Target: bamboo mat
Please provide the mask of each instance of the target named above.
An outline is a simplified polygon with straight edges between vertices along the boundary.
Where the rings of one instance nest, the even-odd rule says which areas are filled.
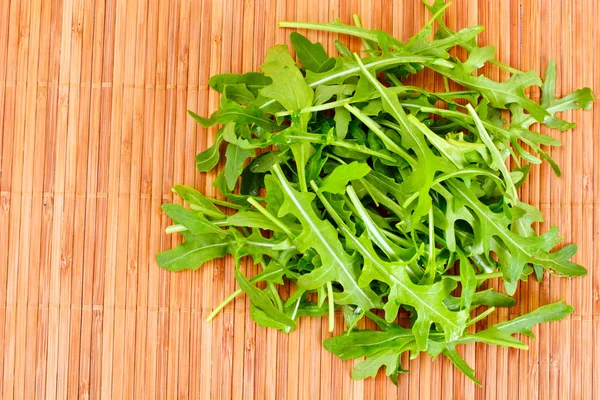
[[[357,383],[350,380],[351,361],[341,362],[320,347],[327,334],[326,321],[304,319],[290,336],[258,327],[249,319],[247,299],[240,297],[210,324],[203,320],[235,287],[232,264],[220,261],[195,272],[169,273],[158,269],[153,254],[177,244],[178,238],[162,234],[169,222],[159,209],[162,203],[174,201],[170,188],[175,183],[186,183],[214,195],[211,176],[195,173],[194,155],[211,143],[214,132],[201,129],[185,113],[189,108],[204,116],[216,108],[219,97],[206,86],[210,74],[257,70],[269,45],[288,42],[289,32],[275,27],[278,20],[329,21],[339,16],[346,23],[356,11],[367,27],[384,29],[406,40],[429,18],[418,0],[170,0],[1,0],[0,5],[0,398],[81,398],[320,399],[437,399],[441,398],[600,399],[600,268],[595,262],[600,254],[600,157],[600,103],[590,112],[568,112],[578,126],[572,133],[556,134],[565,144],[551,153],[563,168],[563,178],[556,178],[548,166],[535,167],[522,192],[523,200],[539,206],[548,219],[539,227],[542,231],[557,223],[567,241],[581,245],[575,261],[589,267],[589,276],[576,280],[546,279],[542,285],[532,282],[520,285],[517,307],[499,311],[492,321],[505,319],[562,298],[576,307],[570,319],[533,329],[538,337],[527,352],[477,345],[460,349],[485,386],[479,389],[453,369],[449,361],[422,356],[408,363],[410,374],[401,376],[397,389],[383,376]],[[500,60],[521,69],[543,72],[550,58],[558,60],[558,90],[561,94],[586,85],[600,93],[599,7],[591,0],[456,0],[446,16],[451,28],[480,24],[487,26],[479,42],[497,46]],[[322,41],[332,54],[335,36],[308,32],[309,39]],[[495,69],[486,70],[493,78],[507,78]],[[341,316],[337,316],[336,335],[344,328]],[[351,48],[358,51],[359,41],[350,41]]]

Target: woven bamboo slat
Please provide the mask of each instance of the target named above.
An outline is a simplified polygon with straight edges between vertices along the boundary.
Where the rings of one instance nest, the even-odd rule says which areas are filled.
[[[394,386],[384,376],[357,382],[350,380],[352,361],[341,361],[324,350],[320,344],[328,335],[326,321],[302,319],[298,330],[288,335],[256,326],[249,317],[247,299],[239,297],[209,324],[204,319],[236,287],[230,260],[214,262],[197,271],[174,274],[158,269],[153,254],[177,244],[181,238],[163,234],[169,222],[160,209],[161,204],[176,201],[170,189],[174,183],[186,183],[214,196],[213,176],[195,172],[194,156],[213,142],[214,129],[203,130],[185,114],[189,108],[204,116],[216,108],[219,96],[208,88],[208,78],[215,73],[257,70],[268,48],[276,43],[289,43],[288,31],[276,28],[277,20],[348,21],[358,12],[365,27],[384,29],[403,39],[411,36],[430,16],[417,0],[4,0],[0,2],[0,399],[53,398],[348,399],[493,399],[600,399],[600,268],[594,262],[600,258],[600,200],[600,108],[597,104],[591,112],[568,112],[566,117],[578,122],[573,132],[550,133],[564,144],[551,152],[564,171],[557,179],[548,165],[536,166],[521,191],[523,200],[539,207],[547,218],[540,231],[557,224],[567,241],[581,245],[575,260],[589,268],[589,276],[574,281],[551,277],[542,284],[523,282],[517,293],[518,306],[497,312],[489,322],[502,321],[561,298],[575,306],[575,313],[563,322],[538,326],[528,352],[478,345],[461,349],[484,385],[480,389],[454,369],[449,360],[422,358],[404,361],[411,371]],[[543,73],[550,58],[558,65],[557,91],[563,94],[587,85],[600,92],[598,7],[593,0],[456,0],[447,13],[447,22],[453,29],[478,24],[486,26],[479,43],[495,45],[500,60],[517,68]],[[334,53],[334,39],[341,39],[354,51],[360,50],[360,40],[312,31],[303,33]],[[506,79],[508,74],[488,66],[484,72],[495,79]],[[336,318],[336,335],[341,332],[344,323],[340,314]],[[429,81],[432,75],[424,74],[416,79],[419,85]],[[249,263],[245,267],[251,276],[257,268]]]

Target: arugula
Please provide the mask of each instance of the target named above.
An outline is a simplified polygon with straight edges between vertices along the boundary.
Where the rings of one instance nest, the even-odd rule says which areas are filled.
[[[541,234],[532,227],[544,219],[539,209],[520,201],[518,189],[526,179],[530,164],[549,163],[559,177],[560,169],[545,148],[560,145],[560,141],[533,129],[540,125],[566,132],[575,126],[559,116],[564,110],[589,110],[595,95],[586,87],[558,99],[555,94],[556,66],[550,61],[543,81],[534,71],[522,72],[494,60],[495,48],[477,46],[476,37],[484,27],[468,27],[455,32],[444,24],[445,1],[424,2],[433,18],[406,43],[382,31],[365,29],[355,16],[356,27],[340,23],[282,22],[281,27],[312,29],[359,37],[365,46],[363,55],[352,54],[341,42],[335,42],[340,56],[329,56],[324,47],[293,31],[291,39],[299,65],[285,44],[270,48],[260,72],[214,75],[208,84],[222,96],[218,108],[208,119],[189,111],[190,116],[204,127],[220,125],[212,145],[195,157],[199,172],[214,171],[224,152],[225,164],[214,181],[220,198],[210,198],[189,187],[176,184],[173,190],[189,207],[165,203],[162,210],[174,221],[166,232],[181,234],[184,242],[155,256],[159,266],[171,271],[194,270],[216,258],[233,257],[238,288],[207,319],[212,319],[237,296],[245,292],[250,301],[250,315],[259,325],[289,332],[297,327],[299,318],[328,316],[330,332],[334,330],[336,309],[343,314],[348,332],[325,340],[324,347],[343,359],[365,357],[352,372],[353,379],[374,377],[382,367],[395,384],[403,371],[400,357],[408,351],[413,358],[423,352],[432,357],[444,356],[478,385],[475,372],[461,356],[456,346],[477,342],[523,349],[527,347],[515,334],[529,335],[534,324],[559,320],[571,314],[573,308],[561,302],[540,307],[527,314],[475,331],[466,329],[501,307],[513,307],[518,283],[533,274],[540,281],[546,272],[565,277],[584,276],[585,268],[570,261],[578,248],[573,244],[563,245],[556,226]],[[425,69],[463,86],[465,90],[437,92],[405,84],[404,79]],[[511,73],[508,80],[499,83],[475,71],[490,62]],[[250,278],[244,274],[242,261],[247,257],[260,266],[260,272]],[[539,86],[542,94],[539,104],[524,94],[527,87]],[[395,322],[402,308],[411,314],[409,326],[403,327]],[[503,291],[486,289],[488,279],[503,278]],[[369,318],[378,326],[378,330],[359,330],[358,321]],[[457,45],[469,53],[464,61],[450,55]],[[282,297],[279,287],[293,281],[291,294]],[[511,170],[506,161],[510,157],[517,167]]]

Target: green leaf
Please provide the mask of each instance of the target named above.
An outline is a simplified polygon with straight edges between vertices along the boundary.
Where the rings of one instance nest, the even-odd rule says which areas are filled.
[[[492,289],[488,289],[477,292],[472,295],[471,306],[477,306],[484,305],[490,307],[512,307],[517,303],[512,297],[496,292]],[[454,311],[460,310],[461,308],[462,297],[458,298],[451,296],[444,300],[444,303],[449,310]],[[464,305],[467,305],[466,300]]]
[[[298,142],[290,145],[296,164],[296,167],[298,175],[298,180],[302,191],[307,191],[306,170],[306,166],[309,159],[312,155],[316,152],[313,146],[308,142]]]
[[[265,293],[252,284],[237,268],[235,272],[235,277],[240,287],[248,296],[254,306],[261,310],[265,317],[264,319],[260,319],[258,320],[266,324],[262,326],[273,326],[284,331],[293,329],[296,327],[296,323],[284,313],[276,308],[271,302]],[[276,321],[279,325],[267,323],[267,317],[271,320]]]
[[[542,88],[541,107],[544,107],[553,118],[545,122],[548,127],[563,131],[571,129],[575,127],[575,123],[571,123],[554,117],[556,113],[571,110],[575,110],[580,109],[589,110],[594,99],[594,95],[590,88],[586,88],[580,89],[573,92],[560,99],[555,98],[556,67],[555,62],[551,60],[548,65],[545,76],[545,80]],[[528,130],[531,125],[537,121],[532,117],[521,113],[517,119],[513,121],[511,126],[517,126],[523,130]]]
[[[273,170],[283,194],[284,201],[277,215],[282,216],[291,213],[299,220],[303,228],[302,234],[293,241],[300,252],[313,248],[320,256],[322,265],[310,273],[303,275],[299,278],[298,283],[302,288],[309,290],[318,288],[332,281],[339,282],[345,290],[335,298],[337,304],[355,304],[366,310],[379,307],[381,302],[375,293],[369,288],[363,288],[358,286],[359,269],[357,263],[353,261],[351,256],[346,253],[333,226],[327,221],[321,220],[315,213],[311,205],[315,197],[314,193],[302,193],[295,190],[286,179],[280,167],[276,165]]]
[[[367,164],[354,161],[349,164],[337,166],[328,176],[323,182],[320,188],[321,192],[328,192],[340,194],[344,194],[345,189],[349,182],[359,179],[367,175],[372,170]]]
[[[529,313],[495,325],[495,328],[506,333],[511,334],[520,333],[528,336],[533,337],[531,329],[534,325],[546,322],[558,321],[566,317],[572,313],[574,309],[573,307],[560,301],[543,306]]]
[[[221,229],[204,217],[198,212],[191,211],[177,204],[163,204],[162,209],[174,222],[185,226],[190,233],[194,235],[205,234],[209,234],[211,233],[220,236],[224,236],[228,235],[228,232]]]
[[[190,187],[182,185],[175,185],[174,189],[178,195],[196,211],[198,211],[207,216],[215,218],[220,218],[225,216],[212,202],[198,191]]]
[[[366,355],[367,359],[357,364],[352,374],[352,378],[356,380],[375,376],[381,367],[386,366],[386,374],[394,379],[400,369],[400,358],[402,353],[414,349],[414,336],[411,331],[394,324],[385,331],[372,331],[368,330],[356,331],[351,331],[346,334],[325,340],[323,344],[326,349],[342,359],[358,358]]]
[[[452,312],[445,307],[443,301],[455,287],[447,278],[431,285],[418,285],[411,281],[406,268],[406,264],[401,262],[386,262],[381,259],[374,250],[371,242],[365,234],[358,238],[353,235],[322,196],[321,201],[340,227],[350,246],[358,251],[362,255],[364,264],[359,283],[361,287],[368,287],[372,281],[376,280],[384,282],[390,286],[388,301],[384,307],[387,322],[393,321],[397,316],[399,305],[404,304],[414,307],[417,313],[417,318],[412,329],[417,347],[423,351],[426,347],[431,324],[436,323],[443,327],[447,340],[451,341],[459,338],[464,330],[466,320],[468,315],[466,311]]]
[[[259,146],[255,144],[250,142],[247,138],[245,138],[243,133],[238,134],[235,128],[236,126],[234,122],[228,122],[222,130],[223,138],[226,142],[234,144],[239,147],[245,150],[249,150],[258,148]],[[242,125],[239,129],[243,132],[243,131],[246,126]]]
[[[313,43],[302,35],[296,32],[292,32],[290,35],[290,39],[296,51],[297,57],[306,68],[314,72],[324,72],[331,68],[335,64],[335,60],[329,57],[326,52],[321,43]]]
[[[325,103],[334,97],[336,97],[337,101],[342,100],[347,97],[352,95],[357,85],[344,84],[346,85],[321,85],[315,88],[315,94],[314,105],[321,105]]]
[[[429,285],[417,285],[411,281],[403,264],[385,262],[380,259],[373,249],[370,241],[365,240],[364,236],[359,239],[353,240],[353,244],[362,255],[365,263],[360,283],[364,284],[376,279],[387,283],[391,288],[385,308],[386,312],[386,320],[390,322],[396,319],[398,308],[401,304],[406,304],[415,308],[417,313],[417,319],[412,329],[419,350],[425,350],[430,328],[432,323],[437,323],[444,328],[444,332],[448,341],[455,340],[461,336],[465,327],[467,315],[465,311],[452,312],[447,309],[442,301],[449,295],[453,288],[450,280],[445,280]]]
[[[202,117],[190,110],[188,110],[188,114],[197,122],[202,126],[205,128],[207,128],[211,126],[215,123],[212,119]]]
[[[493,162],[490,166],[494,169],[500,171],[504,177],[504,181],[508,189],[509,199],[513,202],[517,201],[518,196],[510,174],[504,160],[498,150],[489,136],[477,114],[470,104],[468,104],[467,109],[475,122],[481,141],[486,145],[492,156]]]
[[[378,371],[382,366],[386,365],[386,375],[390,376],[397,371],[399,360],[398,354],[393,351],[389,350],[368,358],[361,362],[357,363],[352,373],[352,380],[362,380],[371,377],[375,377]]]
[[[216,124],[226,124],[232,121],[239,125],[246,124],[252,124],[267,130],[268,132],[279,127],[270,119],[265,116],[263,111],[260,108],[253,104],[244,107],[232,100],[226,99],[221,101],[219,109],[211,115],[210,119],[202,118],[190,112],[194,118],[206,128],[210,127]]]
[[[489,208],[478,199],[473,190],[468,188],[458,180],[450,180],[449,189],[459,201],[454,205],[458,208],[467,206],[478,218],[476,227],[483,241],[483,251],[495,250],[501,260],[502,270],[509,294],[514,293],[515,287],[510,285],[519,279],[526,263],[539,264],[550,271],[559,273],[568,276],[581,276],[588,272],[581,266],[568,261],[573,254],[574,247],[569,247],[557,252],[549,253],[550,249],[556,244],[556,230],[551,230],[543,236],[522,237],[507,228],[511,221],[505,214],[492,212]],[[500,240],[500,244],[484,240],[495,236]],[[508,251],[500,251],[503,247]]]
[[[469,378],[479,386],[482,384],[477,380],[475,376],[475,372],[466,362],[454,348],[447,347],[443,350],[443,354],[462,372]]]
[[[255,95],[249,91],[245,84],[239,83],[241,84],[229,84],[225,85],[223,93],[227,99],[234,101],[240,104],[247,104],[252,103],[255,99]]]
[[[341,140],[345,138],[348,132],[349,124],[352,120],[349,112],[345,108],[341,107],[335,108],[335,113],[334,120],[336,124],[336,137]]]
[[[229,238],[224,240],[221,236],[209,234],[209,235],[190,236],[181,244],[170,250],[160,253],[156,255],[156,261],[160,267],[172,271],[180,271],[188,269],[192,270],[196,270],[205,263],[216,258],[221,258],[230,253],[237,242],[234,238]]]
[[[196,155],[196,166],[199,172],[207,172],[211,170],[218,164],[220,157],[219,147],[223,140],[223,136],[222,131],[219,131],[212,146],[200,153]]]
[[[395,325],[387,331],[376,331],[366,330],[352,331],[340,336],[336,336],[326,339],[323,343],[325,349],[336,355],[343,360],[365,356],[370,356],[392,349],[402,349],[415,340],[412,330]]]
[[[460,274],[462,287],[462,291],[460,301],[460,309],[468,309],[479,301],[482,305],[480,298],[482,294],[475,293],[477,281],[474,269],[462,251],[459,252],[460,268]],[[444,303],[448,308],[452,310],[449,306],[445,299]]]
[[[493,106],[497,108],[508,108],[508,104],[517,104],[527,110],[534,119],[539,122],[545,122],[552,117],[543,107],[525,95],[525,88],[532,86],[541,86],[542,82],[535,71],[514,74],[510,79],[504,82],[496,82],[482,75],[476,76],[471,75],[458,61],[454,68],[433,65],[429,67],[437,72],[470,89],[479,91],[490,103]]]
[[[287,46],[283,45],[278,45],[271,48],[267,54],[265,62],[260,68],[266,75],[272,79],[273,83],[261,90],[261,94],[266,97],[274,99],[278,102],[287,110],[292,111],[311,106],[314,94],[313,90],[309,87],[293,59],[290,55]],[[310,118],[309,113],[302,116],[303,123],[305,126]]]
[[[224,171],[224,175],[229,191],[234,189],[243,170],[244,164],[247,158],[255,156],[255,151],[252,149],[244,149],[239,146],[229,142],[225,155],[227,159]]]
[[[253,211],[245,211],[241,210],[227,218],[227,224],[233,226],[257,228],[274,231],[281,231],[278,225],[261,213]],[[300,227],[296,224],[289,226],[287,227],[294,231],[299,231]]]
[[[272,80],[268,77],[262,74],[255,72],[250,72],[243,74],[218,74],[211,77],[208,82],[211,88],[212,88],[220,93],[224,93],[227,85],[243,84],[254,96],[257,96],[259,90],[272,83]]]

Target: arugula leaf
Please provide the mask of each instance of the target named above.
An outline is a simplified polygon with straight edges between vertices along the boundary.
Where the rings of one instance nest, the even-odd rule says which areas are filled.
[[[294,241],[299,251],[304,251],[312,247],[320,255],[322,266],[307,274],[300,277],[297,283],[302,287],[309,290],[318,288],[332,281],[339,282],[345,290],[337,296],[337,304],[355,304],[366,310],[380,307],[381,301],[377,295],[369,288],[358,286],[358,269],[356,264],[349,255],[345,252],[334,228],[329,222],[321,220],[315,213],[311,205],[315,195],[311,193],[302,193],[295,190],[286,179],[280,167],[276,165],[273,170],[284,197],[284,201],[278,213],[281,216],[291,213],[299,220],[303,228],[303,232]]]
[[[240,287],[249,297],[253,305],[264,314],[263,318],[258,320],[262,322],[261,326],[270,326],[275,327],[283,331],[294,329],[296,327],[296,323],[284,313],[276,308],[271,302],[264,292],[257,288],[237,269],[235,271],[235,277]],[[275,321],[277,325],[275,325],[269,321]]]
[[[208,217],[216,218],[220,218],[226,215],[220,210],[207,198],[198,191],[187,186],[181,185],[174,185],[174,191],[187,203],[188,203],[193,210],[198,211]]]
[[[302,35],[296,32],[292,32],[290,35],[290,39],[295,50],[298,58],[303,65],[309,70],[316,72],[324,72],[331,68],[335,63],[335,59],[328,56],[321,43],[313,43]]]
[[[196,155],[196,166],[199,172],[206,172],[211,170],[218,164],[220,157],[219,147],[223,140],[223,134],[221,130],[215,139],[214,144],[210,147],[202,152]]]
[[[231,226],[247,227],[275,231],[281,231],[280,227],[264,215],[258,212],[247,210],[241,210],[236,213],[227,217],[227,224]],[[290,230],[299,232],[300,228],[296,223],[291,225],[288,223],[287,225]]]
[[[205,128],[208,128],[216,124],[226,124],[234,120],[238,124],[253,124],[269,131],[277,127],[270,119],[266,117],[261,109],[252,104],[245,107],[232,100],[226,99],[221,101],[219,109],[212,114],[208,119],[200,117],[189,111],[190,115]]]
[[[350,181],[356,180],[361,178],[368,174],[372,169],[367,164],[354,161],[350,164],[340,165],[333,170],[323,182],[320,189],[323,192],[328,192],[340,194],[344,193],[346,187]]]
[[[208,220],[199,213],[191,211],[177,204],[164,204],[161,208],[175,223],[182,224],[191,233],[195,235],[211,233],[220,236],[226,236],[228,233],[217,226]]]
[[[173,271],[179,271],[187,269],[196,270],[205,263],[216,258],[221,258],[232,252],[236,242],[235,238],[230,236],[224,240],[223,238],[218,235],[207,234],[209,235],[201,235],[197,236],[189,235],[183,243],[172,249],[156,255],[156,261],[160,267]]]
[[[237,183],[237,181],[243,170],[244,164],[247,159],[255,155],[255,151],[252,149],[245,149],[233,143],[229,143],[225,154],[227,161],[224,171],[224,176],[227,183],[227,187],[231,190],[233,190]]]
[[[271,84],[272,80],[268,77],[262,74],[255,72],[249,72],[244,74],[218,74],[211,77],[208,82],[210,87],[220,93],[225,93],[226,86],[239,85],[243,85],[256,97],[260,89]]]
[[[314,93],[305,81],[303,76],[290,55],[287,46],[280,45],[272,47],[267,54],[265,62],[260,68],[266,75],[272,79],[273,83],[261,90],[261,94],[266,97],[274,99],[282,105],[286,110],[293,111],[308,107],[312,104]],[[303,127],[308,123],[309,115],[302,115]]]
[[[502,260],[502,270],[505,281],[505,285],[509,294],[513,294],[515,289],[514,283],[519,279],[526,263],[530,263],[542,265],[551,272],[557,272],[566,276],[582,276],[588,272],[581,266],[568,261],[576,249],[572,246],[568,246],[557,252],[549,253],[550,249],[555,245],[556,230],[554,229],[541,236],[522,237],[510,231],[507,226],[512,222],[503,214],[493,212],[474,195],[472,189],[468,189],[464,184],[457,180],[449,181],[450,190],[459,201],[455,203],[455,207],[467,207],[478,216],[478,231],[482,238],[496,237],[500,240],[501,244],[495,240],[490,242],[483,242],[483,251],[495,250]],[[508,252],[499,252],[499,246],[506,248]]]

